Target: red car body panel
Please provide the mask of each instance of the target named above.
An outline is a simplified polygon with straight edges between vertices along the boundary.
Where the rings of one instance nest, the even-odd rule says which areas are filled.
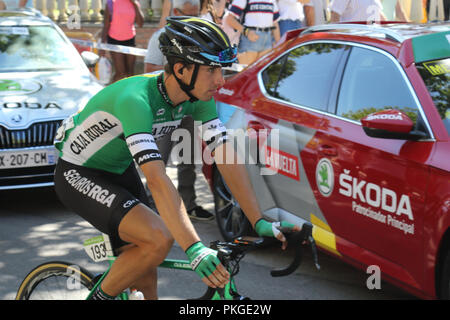
[[[269,128],[280,119],[316,130],[314,136],[300,153],[295,155],[303,164],[306,176],[300,176],[299,179],[308,179],[317,202],[336,238],[336,249],[340,258],[362,269],[374,264],[379,266],[387,280],[421,298],[436,298],[436,267],[441,242],[450,225],[450,190],[449,186],[450,156],[450,143],[449,136],[423,81],[415,66],[411,40],[407,40],[402,43],[380,39],[343,34],[317,32],[303,36],[299,41],[296,37],[280,44],[277,48],[241,73],[228,79],[223,88],[234,91],[232,95],[218,92],[214,99],[219,102],[237,106],[245,111],[247,121],[252,121],[250,127],[259,126]],[[323,39],[358,43],[381,49],[396,57],[409,80],[432,129],[435,141],[416,142],[401,140],[374,139],[364,134],[361,125],[350,123],[337,117],[328,117],[321,113],[273,101],[265,96],[256,80],[261,69],[292,47],[307,42]],[[400,206],[400,199],[408,199],[411,214],[392,214],[392,224],[408,225],[413,234],[405,235],[409,232],[394,232],[389,223],[377,224],[360,214],[349,214],[355,199],[375,202],[375,192],[396,193],[398,201],[395,205]],[[341,188],[342,193],[347,193],[346,187],[365,185],[350,197],[336,192],[330,198],[322,196],[314,182],[317,162],[320,157],[331,157],[337,183],[345,182],[334,188]],[[206,178],[211,177],[211,167],[204,167]],[[357,143],[351,141],[358,137]],[[368,183],[378,181],[377,185]]]

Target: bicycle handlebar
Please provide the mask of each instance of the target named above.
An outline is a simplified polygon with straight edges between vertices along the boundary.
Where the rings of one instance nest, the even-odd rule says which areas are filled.
[[[300,265],[302,261],[303,249],[303,244],[308,243],[310,244],[315,265],[318,270],[320,270],[320,266],[318,262],[317,248],[314,240],[312,236],[312,224],[308,223],[304,223],[302,227],[301,231],[293,232],[289,233],[285,230],[281,229],[280,231],[286,236],[289,248],[290,247],[294,246],[294,258],[290,264],[284,268],[271,270],[270,274],[274,277],[286,276],[294,272]],[[256,248],[270,245],[278,241],[277,239],[264,237],[264,238],[240,237],[231,242],[224,242],[216,241],[211,243],[211,248],[218,250],[218,257],[222,264],[227,267],[231,261],[239,261],[246,251]]]
[[[312,252],[315,265],[318,270],[320,270],[320,266],[318,263],[317,247],[316,246],[315,241],[312,236],[312,225],[308,223],[304,223],[302,227],[301,231],[290,234],[286,234],[288,244],[294,245],[295,254],[292,262],[287,266],[283,268],[279,269],[274,269],[270,272],[273,277],[277,277],[284,276],[288,275],[294,272],[300,265],[302,261],[303,250],[302,243],[307,242],[310,244]]]

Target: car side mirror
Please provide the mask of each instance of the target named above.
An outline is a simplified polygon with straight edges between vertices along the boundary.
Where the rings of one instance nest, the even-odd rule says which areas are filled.
[[[398,110],[392,109],[388,109],[372,113],[361,119],[362,126],[364,131],[368,136],[376,138],[409,140],[417,140],[427,138],[428,136],[425,132],[414,130],[414,122],[404,113]]]
[[[94,67],[99,60],[100,57],[96,54],[92,52],[88,51],[83,51],[81,54],[81,56],[84,62],[87,66],[89,68],[90,68]]]

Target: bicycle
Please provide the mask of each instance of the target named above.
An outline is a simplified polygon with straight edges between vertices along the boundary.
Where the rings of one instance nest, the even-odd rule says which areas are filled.
[[[20,285],[15,300],[30,300],[42,298],[48,300],[65,298],[69,300],[89,299],[95,290],[101,283],[111,267],[116,257],[116,253],[111,246],[108,235],[104,234],[84,241],[85,252],[96,262],[107,260],[109,264],[107,271],[98,275],[94,275],[86,269],[78,265],[60,261],[52,261],[41,264],[28,273]],[[211,242],[210,247],[218,251],[218,258],[230,273],[230,282],[223,288],[214,288],[208,287],[205,293],[197,299],[202,300],[246,300],[251,298],[243,296],[238,293],[234,277],[238,274],[240,262],[247,252],[254,249],[268,246],[278,241],[273,238],[241,237],[229,242],[217,241]],[[312,227],[311,223],[305,223],[300,231],[287,235],[289,246],[294,246],[295,253],[292,262],[285,268],[271,270],[271,275],[277,277],[289,275],[301,265],[304,244],[309,243],[313,254],[315,265],[319,268],[316,244],[312,235]],[[187,260],[167,259],[158,267],[180,270],[188,270],[192,271],[191,266]],[[127,289],[115,299],[122,300],[129,300],[131,290]]]

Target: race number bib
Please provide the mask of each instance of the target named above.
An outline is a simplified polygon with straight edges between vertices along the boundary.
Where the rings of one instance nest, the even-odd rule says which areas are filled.
[[[85,240],[83,244],[85,250],[88,255],[94,262],[98,262],[111,259],[113,257],[113,253],[109,238],[107,234],[103,234],[98,236]]]

